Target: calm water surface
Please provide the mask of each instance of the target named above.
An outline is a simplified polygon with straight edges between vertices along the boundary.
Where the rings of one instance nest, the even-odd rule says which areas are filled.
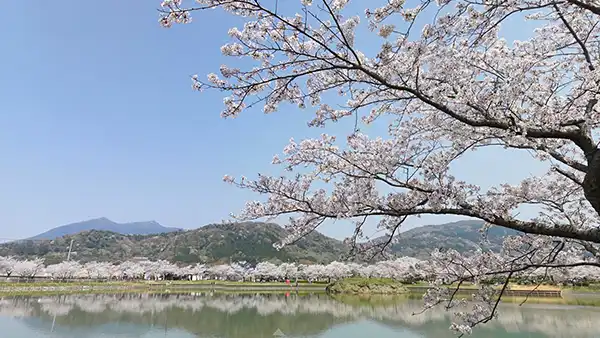
[[[456,337],[448,330],[451,314],[441,310],[427,312],[420,315],[411,315],[422,306],[421,301],[386,297],[363,299],[350,297],[334,299],[324,295],[294,295],[154,294],[150,295],[126,294],[122,295],[78,295],[0,298],[0,338],[54,337],[67,338],[97,338],[120,337],[153,338],[163,337],[180,338],[272,338],[281,333],[280,337],[354,338],[433,338]],[[472,336],[476,338],[547,338],[551,337],[580,338],[600,338],[600,308],[586,307],[539,305],[526,305],[522,307],[507,304],[502,306],[499,318],[477,329]]]

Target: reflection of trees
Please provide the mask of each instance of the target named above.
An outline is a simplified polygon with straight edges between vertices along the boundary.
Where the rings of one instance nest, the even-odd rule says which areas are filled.
[[[18,303],[16,303],[14,299],[0,299],[0,316],[21,317],[27,317],[34,316],[33,308],[28,306],[23,306]]]
[[[92,295],[45,297],[41,299],[15,298],[10,302],[1,303],[0,314],[9,315],[16,308],[29,309],[30,315],[39,317],[48,322],[52,321],[56,314],[56,326],[76,328],[92,327],[115,322],[126,323],[133,323],[146,327],[158,327],[179,328],[202,337],[252,338],[271,337],[278,327],[289,335],[311,336],[324,331],[334,325],[350,321],[323,312],[320,317],[303,310],[298,305],[308,303],[298,301],[294,295],[286,299],[284,296],[229,296],[221,295],[212,297],[192,295]],[[291,309],[286,309],[286,303],[290,305]],[[67,308],[71,309],[65,314]]]
[[[50,322],[56,315],[56,325],[72,327],[90,327],[118,321],[147,326],[167,326],[171,328],[181,328],[193,334],[231,338],[271,337],[277,327],[290,336],[305,336],[318,334],[337,324],[363,319],[375,320],[389,325],[406,327],[433,337],[447,337],[451,314],[440,309],[432,310],[416,316],[411,315],[421,309],[421,302],[404,299],[384,302],[356,302],[349,299],[336,300],[324,295],[309,296],[257,295],[149,295],[127,294],[123,295],[76,295],[36,298],[16,298],[0,300],[0,315],[34,316]],[[565,311],[565,307],[555,308],[529,306],[522,309],[511,305],[504,305],[498,320],[493,321],[479,330],[482,337],[493,337],[504,332],[537,332],[553,337],[595,337],[598,331],[597,324],[600,320],[600,311],[592,308],[582,308],[572,307]]]

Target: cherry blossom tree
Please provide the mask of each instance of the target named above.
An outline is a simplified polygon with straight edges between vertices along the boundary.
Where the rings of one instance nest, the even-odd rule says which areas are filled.
[[[10,277],[13,272],[18,261],[12,257],[0,257],[0,276],[9,277]]]
[[[23,277],[43,276],[60,279],[80,278],[94,279],[125,278],[136,280],[151,278],[160,279],[170,275],[175,278],[183,278],[194,276],[236,281],[253,280],[281,281],[287,278],[298,278],[312,281],[337,279],[360,276],[366,278],[389,278],[408,283],[416,281],[430,281],[433,285],[434,292],[452,294],[447,288],[436,290],[440,286],[458,282],[473,281],[487,285],[498,282],[500,276],[504,278],[510,274],[513,281],[525,284],[532,284],[549,281],[555,284],[576,284],[600,282],[600,268],[592,264],[588,265],[585,260],[593,260],[592,256],[581,260],[578,253],[572,253],[570,249],[556,254],[558,260],[576,265],[557,268],[540,267],[534,268],[524,268],[531,266],[514,264],[511,270],[507,263],[510,252],[495,253],[491,252],[461,253],[454,250],[443,252],[435,249],[432,253],[432,258],[423,261],[412,257],[403,257],[367,264],[334,261],[326,265],[318,264],[303,264],[262,262],[253,267],[244,262],[238,262],[208,266],[199,263],[192,266],[180,266],[164,261],[126,261],[117,265],[107,262],[90,262],[83,265],[73,261],[68,261],[43,267],[43,260],[20,260],[5,257],[0,259],[5,274]],[[504,267],[505,271],[498,271],[498,267]],[[547,250],[546,255],[553,252]]]
[[[394,260],[381,261],[366,267],[370,268],[368,276],[371,277],[378,277],[391,278],[405,282],[411,282],[421,280],[423,279],[423,275],[417,267],[420,262],[419,260],[411,257],[402,257]]]
[[[318,281],[327,278],[326,273],[326,268],[324,265],[318,264],[315,264],[311,265],[307,265],[303,270],[304,275],[306,276],[309,281]]]
[[[73,261],[64,261],[59,263],[47,266],[43,271],[48,274],[54,278],[63,280],[73,278],[80,274],[84,269],[82,265],[77,262]]]
[[[293,263],[283,263],[278,266],[279,270],[280,270],[278,274],[284,278],[285,279],[293,278],[297,278],[298,276],[298,267]]]
[[[139,279],[143,278],[146,272],[144,267],[143,265],[136,262],[127,261],[122,263],[121,263],[119,267],[123,276],[130,279]]]
[[[16,276],[28,278],[33,278],[43,269],[44,265],[43,259],[35,258],[36,259],[17,261],[14,268],[14,273]]]
[[[192,276],[197,276],[198,279],[203,279],[207,271],[207,268],[204,264],[198,263],[192,267],[191,272]]]
[[[221,264],[212,266],[208,268],[208,273],[214,278],[224,280],[241,280],[244,275],[244,269],[239,265],[235,263],[230,264]]]
[[[88,262],[83,267],[86,271],[88,275],[88,278],[95,279],[110,279],[116,267],[112,264],[107,262]]]
[[[366,219],[375,218],[391,240],[405,220],[422,215],[455,215],[480,219],[488,224],[514,229],[524,234],[508,240],[501,257],[482,252],[471,257],[437,252],[435,259],[451,263],[452,269],[445,269],[447,278],[479,280],[494,275],[510,278],[528,270],[600,265],[600,151],[598,147],[600,74],[597,70],[600,53],[600,4],[593,0],[414,0],[387,0],[379,8],[375,2],[360,15],[346,7],[350,0],[299,0],[294,9],[278,10],[278,1],[246,0],[199,0],[188,5],[182,0],[162,1],[160,24],[191,23],[192,12],[218,8],[245,19],[245,26],[228,30],[232,41],[221,48],[223,55],[249,60],[243,65],[221,65],[219,74],[209,74],[206,82],[196,75],[192,78],[194,90],[216,89],[227,93],[222,117],[236,117],[245,110],[261,105],[267,114],[292,104],[315,112],[310,126],[323,127],[342,119],[356,119],[356,129],[341,139],[324,133],[321,138],[290,142],[272,162],[291,172],[283,177],[260,175],[255,179],[225,177],[226,182],[268,196],[265,202],[249,202],[236,219],[247,220],[288,215],[290,235],[280,245],[291,244],[329,219],[354,220],[354,234],[349,240],[357,250],[378,252],[390,242],[359,245]],[[450,171],[450,167],[468,151],[499,146],[514,152],[527,151],[536,159],[548,164],[549,171],[541,176],[525,178],[517,185],[501,184],[485,190]],[[522,41],[507,41],[500,32],[509,19],[512,26],[527,21],[536,29],[524,33]],[[381,43],[376,53],[369,53],[356,37],[362,21]],[[492,319],[496,306],[478,311],[479,320],[471,318],[454,328],[467,334],[474,324]],[[372,138],[361,131],[362,123],[388,123],[389,136]],[[539,207],[538,217],[520,218],[516,209],[528,205]],[[482,290],[483,300],[497,304],[499,297],[491,297]],[[596,258],[584,259],[583,251]],[[339,100],[332,99],[330,93],[339,94]],[[473,270],[465,264],[480,264]]]
[[[339,262],[335,261],[325,266],[325,272],[326,276],[330,279],[339,279],[349,277],[352,275],[352,268],[343,262]]]
[[[283,278],[281,271],[278,266],[270,262],[261,262],[256,265],[253,271],[254,277],[263,280],[279,280]]]
[[[568,282],[575,284],[580,284],[588,282],[596,281],[600,280],[600,268],[593,266],[578,266],[567,271],[568,275]]]
[[[145,271],[147,275],[154,279],[165,279],[166,276],[176,275],[179,269],[178,267],[170,262],[163,260],[159,260],[154,262],[152,261],[140,262],[139,265],[141,266],[139,270],[141,271]]]

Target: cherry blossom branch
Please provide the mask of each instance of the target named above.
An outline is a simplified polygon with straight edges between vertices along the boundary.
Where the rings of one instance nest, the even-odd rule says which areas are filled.
[[[585,1],[577,0],[565,0],[568,2],[572,4],[574,4],[593,13],[597,15],[600,15],[600,6],[595,6],[591,4],[586,3]]]
[[[470,258],[452,253],[431,253],[448,264],[432,275],[458,281],[503,278],[505,288],[511,276],[539,275],[539,270],[577,270],[585,266],[597,267],[598,259],[584,259],[578,250],[592,252],[600,241],[600,133],[600,78],[594,67],[600,60],[600,7],[588,0],[502,0],[493,2],[474,0],[414,1],[414,6],[401,0],[392,0],[364,12],[369,28],[382,43],[376,52],[362,51],[355,38],[361,18],[356,15],[347,16],[346,0],[324,0],[321,6],[302,0],[300,14],[288,17],[256,0],[198,0],[199,7],[184,8],[181,0],[165,0],[161,25],[190,22],[192,11],[218,7],[247,20],[243,28],[228,31],[234,42],[222,47],[223,55],[246,58],[255,65],[244,70],[223,65],[220,70],[223,78],[211,73],[206,83],[194,77],[194,89],[208,88],[228,92],[223,117],[235,117],[243,110],[262,104],[265,113],[275,112],[280,105],[290,103],[315,112],[308,125],[323,128],[348,116],[354,119],[354,129],[342,143],[330,135],[290,143],[272,161],[286,172],[281,177],[260,175],[256,180],[225,178],[227,182],[266,196],[263,202],[249,202],[236,219],[249,220],[287,215],[290,235],[276,246],[289,244],[311,232],[326,220],[347,220],[354,223],[354,233],[348,240],[353,252],[386,254],[385,248],[391,244],[399,228],[410,216],[443,215],[465,216],[521,232],[517,239],[507,237],[502,254],[483,252]],[[550,161],[551,169],[545,174],[524,178],[517,184],[501,184],[485,189],[455,176],[451,169],[466,153],[497,144],[513,151],[526,150],[538,161]],[[460,316],[468,325],[455,328],[467,330],[494,315],[498,299],[495,290],[481,286],[473,310]],[[509,17],[533,21],[537,28],[525,41],[507,42],[499,32]],[[378,242],[359,243],[367,220],[377,218],[377,228],[390,236]],[[387,122],[388,135],[371,139],[359,130],[360,114],[364,124]],[[455,296],[437,287],[426,299],[432,306]],[[537,216],[522,220],[517,213],[522,206],[536,206]],[[345,102],[321,103],[333,91]],[[435,14],[433,20],[419,20],[430,8]]]

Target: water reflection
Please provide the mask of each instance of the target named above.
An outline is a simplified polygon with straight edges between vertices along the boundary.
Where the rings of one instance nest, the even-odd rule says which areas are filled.
[[[102,294],[98,295],[73,295],[38,297],[20,297],[0,299],[0,325],[8,334],[7,338],[30,336],[32,332],[53,334],[59,337],[190,337],[252,338],[272,337],[278,328],[289,337],[341,337],[341,331],[354,333],[343,337],[364,337],[360,330],[382,338],[386,330],[397,333],[396,337],[453,337],[448,330],[451,314],[442,309],[432,310],[416,316],[411,314],[420,310],[421,301],[392,297],[363,299],[352,297],[332,298],[326,295],[294,295],[170,294],[126,294],[112,295]],[[568,306],[528,305],[522,307],[506,304],[501,309],[499,318],[476,331],[473,337],[555,337],[584,338],[600,336],[600,308]],[[31,331],[29,335],[14,334],[16,328],[11,332],[10,326],[24,326]],[[369,329],[370,324],[380,328]]]

